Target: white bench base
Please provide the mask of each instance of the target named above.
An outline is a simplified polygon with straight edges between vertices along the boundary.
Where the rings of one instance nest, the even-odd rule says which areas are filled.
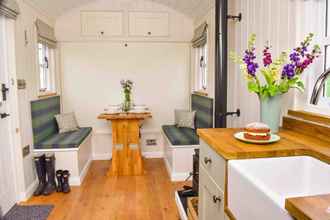
[[[35,149],[33,153],[54,153],[56,159],[55,164],[56,170],[69,170],[70,174],[70,178],[69,179],[70,185],[75,186],[80,186],[82,183],[89,169],[92,159],[92,134],[90,134],[78,148],[68,149]]]
[[[193,171],[193,161],[194,149],[199,149],[200,145],[174,146],[171,143],[167,137],[163,132],[164,143],[164,159],[167,170],[170,177],[171,181],[175,182],[176,181],[183,181],[187,179],[192,171]]]

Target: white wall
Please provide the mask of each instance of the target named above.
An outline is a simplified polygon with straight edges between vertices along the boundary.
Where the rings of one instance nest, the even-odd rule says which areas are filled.
[[[192,37],[193,24],[192,20],[177,12],[164,6],[148,1],[136,1],[131,0],[121,4],[116,1],[99,1],[73,9],[59,18],[56,23],[56,38],[61,41],[60,47],[61,59],[63,111],[67,112],[75,111],[79,122],[81,126],[90,126],[94,127],[93,144],[94,159],[109,159],[111,152],[111,131],[109,125],[104,121],[96,119],[98,115],[110,104],[120,104],[123,98],[120,86],[120,79],[131,79],[135,82],[133,94],[135,103],[148,105],[152,110],[153,118],[146,121],[142,130],[142,151],[149,155],[160,155],[162,151],[161,125],[174,123],[174,109],[178,108],[189,109],[189,100],[190,86],[189,82],[190,64],[190,41]],[[170,36],[166,38],[132,38],[128,36],[128,30],[127,20],[124,21],[124,36],[120,38],[97,38],[80,36],[80,10],[122,10],[126,15],[129,10],[152,11],[165,11],[169,13],[170,21]],[[149,138],[157,139],[158,146],[147,147],[144,141]],[[127,48],[123,45],[127,43]]]
[[[46,16],[21,0],[17,0],[20,8],[20,13],[16,22],[16,35],[17,79],[26,79],[27,86],[25,90],[18,90],[20,122],[20,131],[22,146],[22,148],[27,145],[31,145],[31,152],[33,147],[32,125],[31,121],[30,101],[36,99],[38,94],[38,80],[37,59],[36,55],[37,47],[36,29],[34,23],[37,17],[50,24],[50,25],[54,25],[54,21],[51,20]],[[35,180],[35,175],[32,158],[32,153],[24,158],[24,181],[25,191],[32,187]],[[25,29],[27,32],[28,43],[25,45]]]

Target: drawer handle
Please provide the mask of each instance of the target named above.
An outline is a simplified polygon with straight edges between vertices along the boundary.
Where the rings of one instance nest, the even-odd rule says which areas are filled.
[[[211,158],[205,157],[204,159],[204,163],[207,165],[209,162],[211,165],[212,161]]]
[[[221,203],[222,200],[220,196],[218,197],[214,195],[213,198],[213,202],[215,203],[219,203],[217,202]]]

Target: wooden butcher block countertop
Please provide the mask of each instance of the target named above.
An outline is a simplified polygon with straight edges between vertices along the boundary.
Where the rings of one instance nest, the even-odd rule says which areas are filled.
[[[311,156],[330,164],[330,140],[326,141],[289,130],[284,129],[280,131],[279,136],[282,138],[279,142],[267,145],[251,144],[245,143],[238,140],[232,136],[237,132],[242,131],[242,129],[198,129],[198,135],[220,155],[227,160],[237,159],[260,158],[274,157],[291,156]]]
[[[321,128],[312,124],[307,124],[301,121],[297,121],[290,118],[284,117],[284,123],[285,129],[282,129],[278,135],[282,138],[279,142],[267,145],[248,144],[240,141],[233,137],[233,134],[243,129],[199,129],[198,134],[214,151],[227,160],[237,159],[260,158],[274,157],[295,156],[311,156],[324,162],[330,164],[330,128],[325,127]],[[326,212],[327,206],[330,206],[330,195],[318,195],[320,196],[293,198],[288,198],[286,201],[286,208],[292,216],[299,220],[307,220],[311,219],[316,220],[330,220],[330,213]],[[233,215],[232,219],[235,219]]]
[[[328,195],[322,195],[305,197],[291,198],[287,199],[286,202],[285,206],[291,215],[297,219],[302,220],[329,220],[330,218],[330,194],[326,194]]]

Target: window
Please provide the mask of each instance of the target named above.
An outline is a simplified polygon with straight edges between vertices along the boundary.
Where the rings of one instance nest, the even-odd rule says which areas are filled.
[[[196,84],[197,90],[201,91],[205,91],[207,88],[207,74],[208,70],[207,66],[208,60],[208,55],[207,44],[204,45],[204,46],[196,48],[196,76],[197,82]]]
[[[39,43],[38,44],[38,51],[39,71],[39,79],[40,83],[39,86],[39,91],[41,95],[55,92],[55,66],[54,49],[50,48],[49,48],[47,44]]]

